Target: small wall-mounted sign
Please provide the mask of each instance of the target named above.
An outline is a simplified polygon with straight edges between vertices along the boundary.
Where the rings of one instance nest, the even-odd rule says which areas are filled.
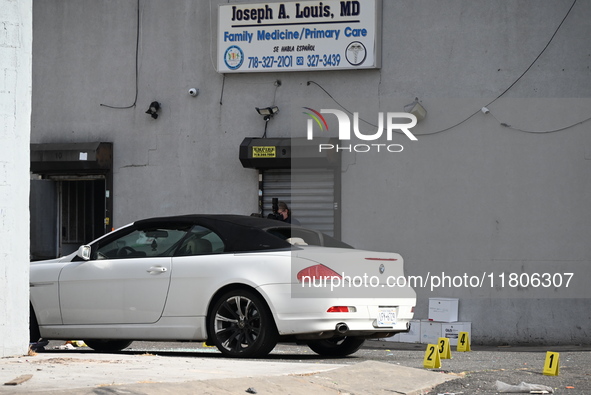
[[[276,156],[276,147],[274,146],[253,146],[252,149],[252,157],[255,158],[275,158]]]

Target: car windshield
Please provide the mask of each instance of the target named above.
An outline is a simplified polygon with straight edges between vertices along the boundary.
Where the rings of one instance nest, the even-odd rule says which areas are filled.
[[[187,233],[187,229],[154,228],[150,229],[134,230],[122,236],[103,245],[100,245],[93,257],[95,259],[113,259],[142,257],[167,256],[173,248]]]

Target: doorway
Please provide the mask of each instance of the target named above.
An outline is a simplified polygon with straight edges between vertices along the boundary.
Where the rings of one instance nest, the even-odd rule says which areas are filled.
[[[31,260],[48,259],[67,255],[77,250],[79,246],[94,240],[108,231],[105,219],[106,205],[106,182],[104,177],[98,176],[91,179],[43,179],[31,181],[31,200],[30,204],[31,226]]]
[[[80,245],[85,244],[101,236],[111,230],[113,205],[112,192],[113,181],[112,170],[112,143],[65,143],[63,144],[31,144],[31,167],[30,226],[31,237],[30,250],[31,260],[49,259],[67,255],[77,250]]]
[[[309,168],[307,169],[270,169],[262,170],[262,179],[261,212],[265,217],[272,212],[272,199],[276,198],[280,201],[285,201],[293,212],[293,216],[304,226],[320,231],[326,234],[337,238],[341,238],[340,219],[340,172],[334,168]]]
[[[76,250],[81,245],[91,241],[107,232],[105,221],[105,195],[106,187],[104,178],[90,180],[58,181],[58,204],[60,237],[59,243],[60,247],[59,255],[66,255]]]

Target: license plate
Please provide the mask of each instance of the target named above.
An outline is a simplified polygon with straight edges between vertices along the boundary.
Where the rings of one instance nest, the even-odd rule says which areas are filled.
[[[378,312],[377,325],[379,327],[390,327],[395,326],[396,322],[396,308],[379,308]]]

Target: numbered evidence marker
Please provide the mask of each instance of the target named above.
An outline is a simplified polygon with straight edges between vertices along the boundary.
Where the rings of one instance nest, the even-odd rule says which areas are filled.
[[[559,375],[559,369],[560,371],[559,362],[559,353],[547,351],[546,356],[543,372],[544,375],[555,376]]]
[[[460,352],[464,352],[471,351],[470,345],[469,334],[468,332],[459,332],[458,337],[457,351]]]
[[[450,343],[449,342],[449,338],[440,338],[438,339],[440,358],[443,359],[450,359],[452,358],[451,353]]]
[[[437,369],[441,367],[441,363],[438,345],[434,344],[428,344],[425,354],[424,361],[424,367],[426,368]]]

